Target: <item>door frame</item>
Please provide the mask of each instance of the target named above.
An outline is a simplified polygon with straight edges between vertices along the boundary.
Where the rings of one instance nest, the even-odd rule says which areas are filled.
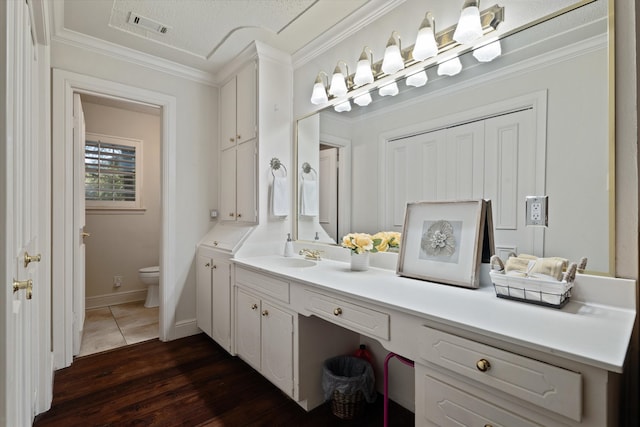
[[[68,71],[54,68],[52,79],[52,190],[56,195],[52,201],[52,323],[54,362],[54,370],[69,366],[73,360],[73,284],[74,271],[73,256],[74,204],[73,181],[73,93],[80,93],[161,107],[161,185],[162,201],[160,251],[160,280],[159,339],[167,342],[175,337],[176,283],[175,265],[170,261],[175,260],[176,236],[171,230],[176,218],[176,144],[177,102],[174,96]]]
[[[337,217],[338,221],[338,239],[351,232],[351,160],[351,140],[333,135],[321,132],[319,136],[319,143],[328,146],[334,147],[338,149],[338,213]]]

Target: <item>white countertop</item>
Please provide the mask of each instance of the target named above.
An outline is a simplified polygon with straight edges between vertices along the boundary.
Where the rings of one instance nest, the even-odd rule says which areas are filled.
[[[238,265],[245,266],[318,288],[327,290],[476,333],[618,373],[622,372],[636,313],[635,307],[629,304],[630,295],[635,302],[635,282],[630,280],[579,275],[574,286],[576,290],[581,286],[591,289],[583,293],[593,300],[578,301],[575,292],[570,302],[561,309],[545,307],[496,297],[492,286],[482,286],[477,290],[400,277],[394,271],[372,267],[366,272],[352,272],[348,263],[324,259],[309,267],[290,267],[282,256],[273,255],[231,260]],[[613,295],[597,299],[599,289],[606,289],[610,286],[615,289]],[[616,297],[623,301],[615,302]]]

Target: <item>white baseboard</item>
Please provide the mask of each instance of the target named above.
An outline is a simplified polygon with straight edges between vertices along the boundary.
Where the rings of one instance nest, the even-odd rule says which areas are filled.
[[[175,328],[175,334],[174,339],[178,339],[198,334],[202,332],[197,326],[195,317],[194,319],[185,320],[177,322]]]
[[[122,292],[111,294],[88,297],[85,300],[85,308],[90,309],[104,307],[126,303],[146,300],[147,292],[146,288],[141,290],[138,290]]]

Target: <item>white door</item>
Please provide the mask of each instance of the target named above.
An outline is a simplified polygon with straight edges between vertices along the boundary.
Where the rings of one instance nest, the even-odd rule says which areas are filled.
[[[326,232],[335,242],[339,242],[338,237],[338,170],[337,166],[338,162],[338,148],[320,149],[319,158],[319,169],[318,173],[319,177],[319,222]]]
[[[74,187],[74,247],[73,262],[74,268],[73,317],[73,354],[77,355],[80,351],[85,315],[85,249],[84,238],[89,236],[84,230],[85,224],[85,127],[85,122],[80,95],[74,92],[73,119]]]
[[[31,426],[35,414],[40,410],[39,400],[44,393],[41,379],[50,375],[40,370],[50,353],[47,339],[49,331],[39,327],[42,323],[41,313],[46,312],[48,305],[46,287],[48,286],[37,255],[42,248],[39,233],[41,223],[46,222],[48,213],[43,207],[41,193],[46,174],[38,164],[44,145],[40,132],[39,100],[42,95],[38,90],[38,67],[37,52],[31,27],[30,9],[26,2],[8,1],[0,5],[0,25],[3,29],[0,39],[0,51],[2,64],[0,98],[3,102],[0,119],[0,129],[3,141],[0,147],[0,232],[2,236],[0,250],[0,274],[3,280],[4,297],[0,309],[0,320],[3,324],[0,335],[0,424],[10,426]]]

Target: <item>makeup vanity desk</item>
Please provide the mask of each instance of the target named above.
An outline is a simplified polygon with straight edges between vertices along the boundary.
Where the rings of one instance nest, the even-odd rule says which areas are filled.
[[[571,300],[562,310],[497,298],[492,286],[469,289],[400,277],[393,271],[376,268],[363,272],[351,272],[348,263],[330,260],[308,261],[299,257],[261,256],[232,260],[232,332],[233,352],[255,368],[309,411],[323,402],[321,382],[322,363],[326,358],[352,351],[361,334],[377,340],[385,349],[415,361],[415,402],[417,426],[452,425],[452,419],[464,425],[614,426],[618,424],[618,399],[620,379],[636,315],[635,281],[578,274]]]

